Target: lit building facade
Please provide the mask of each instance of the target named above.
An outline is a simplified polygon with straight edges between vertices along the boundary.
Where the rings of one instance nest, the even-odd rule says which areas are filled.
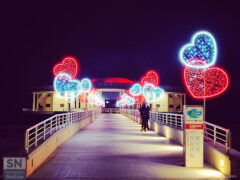
[[[90,110],[98,108],[98,106],[89,104],[86,99],[87,99],[87,94],[82,94],[80,99],[79,97],[69,99],[60,97],[54,90],[52,86],[44,86],[46,87],[41,87],[37,89],[32,92],[33,96],[33,100],[32,111],[37,112],[67,112],[68,110],[75,111],[79,111]],[[97,89],[98,94],[104,99],[105,103],[103,107],[106,108],[116,108],[116,102],[119,97],[124,94],[124,92],[130,88],[135,82],[127,79],[121,78],[107,78],[105,79],[92,79],[92,83],[93,87]],[[178,113],[183,111],[183,105],[186,104],[186,93],[181,93],[178,89],[168,86],[167,86],[162,88],[166,90],[165,91],[164,96],[158,101],[150,104],[153,111]],[[140,105],[133,105],[126,108],[138,109]]]

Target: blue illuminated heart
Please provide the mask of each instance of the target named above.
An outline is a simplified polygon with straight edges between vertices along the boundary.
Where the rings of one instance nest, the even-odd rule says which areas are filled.
[[[162,98],[164,94],[164,90],[161,88],[160,87],[156,87],[152,84],[145,84],[143,88],[143,94],[145,98],[145,100],[149,103],[150,103],[158,101]]]
[[[85,78],[81,80],[82,92],[85,93],[89,92],[91,89],[92,85],[90,80],[91,79]]]
[[[58,94],[61,97],[70,98],[77,97],[81,94],[81,90],[82,88],[80,82],[77,80],[72,80],[70,75],[62,73],[61,73],[57,75],[54,80],[54,86],[55,90]]]
[[[135,101],[135,99],[134,98],[129,96],[130,95],[124,94],[122,96],[122,100],[124,105],[128,105],[129,106],[134,105]]]
[[[191,64],[187,63],[191,60],[194,59],[200,59],[206,61],[207,63],[206,65],[202,65],[201,67],[198,66],[197,68],[206,68],[214,65],[216,61],[217,55],[217,47],[216,42],[214,38],[209,32],[205,31],[199,31],[192,36],[191,43],[185,45],[180,49],[179,54],[180,62],[189,67],[196,68],[195,66]]]
[[[130,94],[133,96],[139,96],[141,93],[142,89],[141,85],[136,83],[136,84],[133,85],[130,89]]]

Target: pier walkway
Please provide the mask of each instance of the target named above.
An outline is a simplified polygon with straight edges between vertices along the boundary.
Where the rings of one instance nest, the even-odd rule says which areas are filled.
[[[220,178],[225,179],[225,175],[207,165],[203,168],[184,168],[183,147],[152,131],[146,132],[140,132],[140,125],[120,114],[102,114],[92,123],[69,139],[58,148],[55,152],[51,154],[45,162],[31,175],[29,179],[114,179],[122,179],[126,180],[131,179],[145,179],[178,178],[184,179],[187,178]]]

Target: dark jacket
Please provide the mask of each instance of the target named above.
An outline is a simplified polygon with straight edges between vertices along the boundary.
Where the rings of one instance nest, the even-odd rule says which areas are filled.
[[[144,104],[143,106],[141,106],[139,110],[140,112],[141,117],[144,119],[149,119],[149,117],[150,107],[146,107]]]

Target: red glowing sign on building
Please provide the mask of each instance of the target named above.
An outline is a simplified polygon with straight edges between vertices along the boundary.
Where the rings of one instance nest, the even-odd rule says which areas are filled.
[[[153,70],[149,70],[141,79],[140,82],[142,86],[147,83],[152,84],[157,87],[159,84],[160,80],[159,76],[157,72]]]
[[[109,78],[104,79],[104,82],[111,83],[123,83],[126,84],[124,83],[130,84],[134,84],[135,82],[134,81],[123,78],[113,77]]]
[[[65,73],[71,76],[72,80],[73,79],[77,76],[79,69],[79,65],[76,59],[73,57],[67,56],[69,57],[65,57],[60,63],[56,64],[53,68],[53,72],[54,76],[58,75],[60,73]]]
[[[184,70],[184,79],[186,87],[192,96],[193,98],[200,99],[209,98],[214,97],[223,93],[227,88],[229,84],[229,78],[226,72],[222,69],[218,67],[213,67],[204,69],[202,68],[194,68],[188,67],[186,66]],[[197,66],[206,63],[204,60],[201,60],[197,59],[199,60],[194,60],[190,61],[191,65]]]

